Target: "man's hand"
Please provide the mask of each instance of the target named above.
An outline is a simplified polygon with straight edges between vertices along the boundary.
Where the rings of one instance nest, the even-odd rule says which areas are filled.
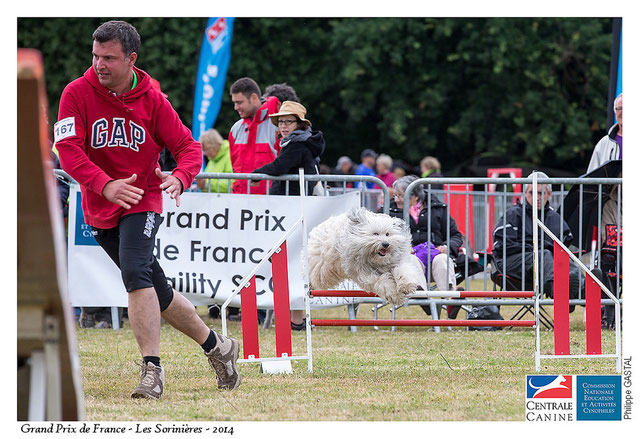
[[[444,254],[448,254],[448,250],[447,246],[443,245],[439,245],[441,246],[437,246],[436,248],[440,253]]]
[[[180,206],[179,197],[183,190],[181,181],[173,175],[163,173],[159,168],[155,168],[155,172],[158,177],[162,179],[162,183],[160,185],[161,190],[163,190],[168,194],[169,194],[171,199],[175,199],[177,208]]]
[[[102,195],[108,200],[128,210],[142,199],[142,195],[144,194],[144,190],[132,185],[136,180],[138,175],[132,173],[131,177],[125,179],[113,180],[107,183],[103,188]]]

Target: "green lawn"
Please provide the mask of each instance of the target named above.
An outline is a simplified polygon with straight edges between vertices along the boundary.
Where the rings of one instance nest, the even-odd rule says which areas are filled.
[[[355,334],[344,327],[318,327],[313,330],[313,374],[308,374],[306,361],[294,361],[292,375],[262,375],[257,364],[241,364],[242,385],[233,392],[220,391],[199,346],[166,324],[162,326],[161,353],[166,375],[165,393],[162,401],[130,400],[130,392],[137,385],[139,372],[139,352],[129,325],[127,321],[121,330],[78,329],[78,341],[87,417],[88,421],[313,421],[317,420],[358,421],[471,421],[475,420],[524,421],[525,376],[536,373],[534,361],[535,336],[532,328],[505,329],[498,331],[468,331],[461,327],[436,333],[429,327],[398,327],[393,331],[362,326]],[[567,359],[563,360],[542,360],[542,374],[615,374],[615,359],[587,360]],[[571,353],[585,353],[584,308],[579,307],[571,316]],[[274,327],[268,330],[260,329],[261,357],[276,356]],[[312,318],[347,318],[346,307],[312,311]],[[293,332],[293,355],[304,355],[306,351],[306,333]],[[418,306],[398,310],[397,318],[428,318]],[[615,354],[615,331],[603,331],[603,352]],[[553,352],[553,332],[542,330],[542,354]],[[205,307],[197,309],[210,326],[221,332],[221,320],[208,318]],[[228,322],[229,335],[241,339],[240,323]],[[371,304],[361,304],[358,318],[372,318]],[[509,319],[516,307],[502,307],[502,316]],[[389,312],[385,307],[379,314],[379,318],[388,318]],[[457,319],[465,319],[465,312],[461,310]]]

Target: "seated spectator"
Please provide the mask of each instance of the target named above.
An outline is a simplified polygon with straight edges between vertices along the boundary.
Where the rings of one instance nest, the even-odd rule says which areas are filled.
[[[622,284],[619,280],[622,274],[622,220],[621,216],[622,210],[622,193],[620,185],[613,185],[607,200],[603,203],[600,229],[601,227],[601,271],[606,274],[602,277],[605,281],[603,282],[613,294],[622,294],[621,288]],[[615,329],[615,305],[602,305],[601,324],[602,329]],[[620,209],[620,217],[618,214],[618,209]],[[603,292],[603,298],[606,298]]]
[[[496,267],[500,272],[520,280],[524,278],[533,281],[533,219],[532,215],[533,193],[533,185],[526,183],[523,187],[525,202],[524,210],[525,218],[523,231],[523,205],[519,199],[514,206],[510,207],[496,224],[493,234],[493,256]],[[548,203],[552,193],[551,184],[538,184],[537,206],[544,205],[543,213],[539,214],[539,218],[552,233],[559,237],[562,235],[564,244],[568,246],[573,239],[570,228],[557,212]],[[542,271],[544,282],[544,292],[547,297],[553,298],[554,292],[554,240],[541,231],[538,235],[539,239],[543,241],[543,251],[539,253],[539,266]],[[578,298],[580,279],[584,277],[579,269],[574,263],[570,261],[569,274],[569,292],[571,300]],[[526,178],[532,178],[536,173],[539,178],[549,178],[545,173],[535,171]],[[524,273],[521,271],[524,258]],[[524,241],[524,255],[523,252],[523,239]],[[504,259],[503,252],[507,255]]]
[[[375,169],[374,171],[376,161],[378,154],[371,149],[364,149],[361,154],[361,163],[356,169],[354,175],[376,176]],[[368,189],[374,189],[374,183],[370,182],[366,182],[364,186]],[[361,186],[361,182],[355,182],[354,187],[359,189]]]
[[[199,141],[202,145],[203,151],[208,160],[204,172],[209,173],[233,173],[229,150],[229,142],[223,139],[216,129],[209,129],[199,137]],[[233,184],[233,180],[219,179],[197,179],[197,188],[204,192],[224,193],[228,193],[229,183]]]
[[[390,156],[386,154],[382,154],[377,158],[376,163],[377,177],[384,182],[387,187],[391,188],[396,179],[395,175],[391,171],[393,162]]]
[[[447,232],[447,209],[446,204],[442,202],[435,196],[431,196],[429,200],[425,200],[426,194],[422,186],[416,186],[411,194],[409,211],[410,230],[412,237],[412,247],[420,244],[429,242],[434,246],[437,253],[431,262],[431,278],[436,284],[437,289],[443,291],[455,289],[456,282],[455,275],[455,269],[452,258],[458,255],[459,249],[463,243],[463,236],[458,230],[454,219],[449,216],[449,228]],[[390,215],[402,219],[405,192],[410,183],[418,179],[416,175],[402,177],[393,183],[394,197],[390,204]],[[450,237],[447,243],[447,233]],[[430,202],[430,208],[426,204]],[[430,209],[430,219],[428,214]]]

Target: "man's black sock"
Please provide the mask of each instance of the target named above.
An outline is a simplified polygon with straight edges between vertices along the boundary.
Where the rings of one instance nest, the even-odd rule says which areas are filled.
[[[145,365],[149,363],[150,362],[156,366],[159,367],[160,365],[160,358],[156,356],[144,356],[143,359]]]
[[[208,353],[209,352],[215,347],[217,343],[217,339],[214,332],[210,329],[210,333],[207,339],[201,346],[204,351]]]

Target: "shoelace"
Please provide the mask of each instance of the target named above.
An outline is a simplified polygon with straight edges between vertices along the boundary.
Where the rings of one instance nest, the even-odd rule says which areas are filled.
[[[223,379],[226,378],[226,368],[224,364],[220,361],[216,359],[212,359],[212,365],[214,368],[219,379]]]
[[[151,387],[155,381],[154,376],[154,370],[155,368],[144,365],[141,374],[141,383],[146,386]]]

